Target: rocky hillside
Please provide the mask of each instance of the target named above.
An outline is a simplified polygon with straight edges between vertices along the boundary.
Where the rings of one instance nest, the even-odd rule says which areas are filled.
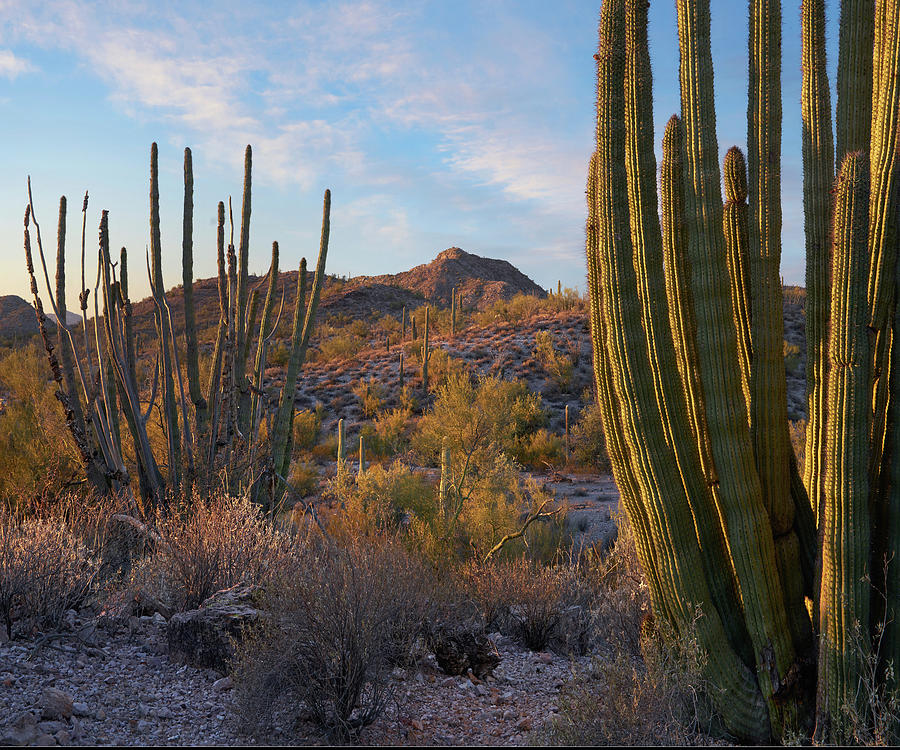
[[[348,283],[353,290],[379,284],[396,287],[412,292],[431,302],[443,305],[450,305],[452,288],[456,287],[465,306],[478,309],[485,309],[501,299],[508,299],[518,293],[532,294],[541,297],[546,296],[546,292],[506,260],[485,258],[467,252],[457,247],[452,247],[442,252],[430,263],[420,265],[399,274],[370,277],[364,276],[356,277]]]
[[[34,308],[22,298],[14,295],[0,296],[0,340],[28,337],[38,332],[38,326]]]

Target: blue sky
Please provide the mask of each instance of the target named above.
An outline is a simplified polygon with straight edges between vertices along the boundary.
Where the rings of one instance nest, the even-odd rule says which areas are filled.
[[[109,0],[96,2],[0,0],[0,142],[4,143],[0,187],[0,293],[30,298],[21,250],[26,175],[31,174],[37,213],[49,251],[55,249],[56,210],[62,193],[69,199],[69,280],[75,281],[74,253],[80,249],[81,197],[90,190],[87,239],[90,258],[95,252],[100,209],[109,209],[112,246],[127,246],[132,256],[132,297],[144,296],[149,289],[136,263],[148,242],[149,146],[155,139],[160,147],[162,233],[166,287],[181,283],[182,149],[192,146],[195,178],[195,277],[215,274],[215,204],[231,195],[239,207],[244,145],[255,149],[250,271],[265,271],[273,239],[281,243],[283,268],[296,267],[304,254],[313,262],[318,243],[322,192],[331,187],[333,198],[329,271],[352,275],[397,272],[430,260],[449,245],[511,261],[542,286],[584,286],[584,179],[594,133],[594,54],[599,3],[582,0],[387,0],[215,3]],[[803,283],[799,0],[783,5],[783,274],[787,283]],[[746,142],[747,0],[712,0],[719,150]],[[676,24],[673,0],[653,0],[650,13],[657,141],[669,116],[679,109]],[[830,80],[834,86],[836,3],[828,3]]]

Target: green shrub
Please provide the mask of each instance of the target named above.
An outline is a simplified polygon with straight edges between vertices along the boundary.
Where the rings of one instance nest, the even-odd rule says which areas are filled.
[[[325,411],[323,405],[317,404],[315,410],[305,410],[295,411],[293,425],[293,443],[294,449],[305,450],[311,450],[318,442]]]
[[[361,379],[353,388],[353,392],[360,404],[365,418],[368,419],[372,418],[382,407],[386,398],[386,388],[372,377]]]
[[[514,455],[518,463],[538,469],[554,468],[564,463],[565,453],[564,439],[544,428],[541,428],[535,432],[523,438],[515,450]]]
[[[303,498],[308,497],[317,493],[319,486],[319,473],[317,467],[312,463],[297,461],[292,466],[288,480],[292,493],[292,497]]]
[[[61,405],[55,397],[56,383],[52,380],[45,352],[36,344],[31,344],[20,349],[8,351],[0,360],[0,501],[14,504],[40,494],[58,495],[64,486],[83,476],[82,462],[66,425]]]
[[[587,468],[592,472],[607,473],[611,472],[611,466],[607,452],[601,413],[598,405],[592,399],[582,410],[574,426],[570,431],[570,460],[576,465]]]
[[[560,352],[557,348],[549,331],[538,331],[535,335],[535,357],[547,374],[549,378],[560,390],[567,390],[571,384],[575,364],[572,354]]]

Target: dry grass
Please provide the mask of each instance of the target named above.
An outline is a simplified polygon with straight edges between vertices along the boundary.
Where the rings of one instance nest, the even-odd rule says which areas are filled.
[[[195,497],[192,502],[179,508],[170,509],[170,515],[156,518],[155,528],[161,538],[154,552],[146,558],[136,576],[136,584],[150,588],[156,597],[180,611],[194,609],[215,592],[242,582],[266,585],[278,579],[288,562],[294,541],[287,531],[273,524],[263,514],[259,506],[247,499],[224,496]]]
[[[314,545],[295,557],[293,574],[270,592],[265,606],[270,614],[269,623],[245,642],[238,655],[236,674],[237,693],[241,715],[255,732],[264,731],[278,714],[289,723],[308,716],[336,743],[358,740],[360,731],[380,716],[391,696],[390,671],[396,663],[407,663],[419,634],[427,599],[427,576],[396,541],[386,538],[358,539],[339,547],[324,543]]]
[[[100,560],[60,518],[21,517],[0,505],[0,619],[5,627],[7,637],[29,635],[38,630],[59,627],[67,611],[84,603],[94,591],[100,569]]]

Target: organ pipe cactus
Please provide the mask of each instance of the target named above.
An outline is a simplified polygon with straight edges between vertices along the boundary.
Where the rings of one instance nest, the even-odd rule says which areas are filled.
[[[248,470],[230,472],[228,486],[236,491],[247,490],[252,482],[271,488],[266,503],[280,498],[290,462],[294,390],[308,345],[323,281],[329,229],[330,193],[326,191],[321,244],[312,294],[307,305],[302,289],[296,302],[294,331],[285,386],[273,421],[260,477],[254,469],[257,435],[261,422],[266,346],[278,322],[272,323],[278,275],[278,246],[275,242],[251,386],[243,374],[251,346],[260,292],[248,290],[246,268],[249,249],[250,149],[246,154],[240,252],[234,250],[233,238],[225,248],[225,203],[218,203],[217,251],[220,316],[208,385],[204,394],[200,384],[193,293],[193,169],[190,149],[185,150],[184,170],[185,182],[182,247],[182,266],[185,294],[185,330],[187,390],[184,385],[172,314],[163,286],[158,180],[158,151],[155,143],[151,147],[150,244],[147,261],[157,329],[156,370],[145,409],[136,375],[137,349],[128,290],[127,253],[122,247],[118,277],[110,256],[107,212],[101,215],[93,342],[85,319],[83,346],[77,347],[65,320],[65,198],[60,203],[56,295],[51,288],[29,185],[25,229],[25,250],[39,321],[44,326],[31,249],[29,224],[36,229],[41,266],[52,306],[58,318],[62,344],[46,346],[54,377],[58,376],[67,423],[82,456],[90,482],[100,491],[117,491],[137,500],[123,455],[119,433],[120,410],[131,435],[141,497],[146,505],[165,508],[169,496],[195,482],[207,487],[217,469],[227,465]],[[160,463],[154,453],[146,430],[159,392],[163,401],[161,418],[167,439],[166,459]],[[81,307],[85,314],[90,292],[85,286],[83,249]],[[87,407],[81,419],[75,407],[82,397]],[[305,288],[305,259],[297,282]],[[87,199],[84,195],[82,234],[86,223]],[[72,355],[58,360],[55,347]],[[67,384],[81,387],[73,394]],[[159,465],[168,467],[165,477]]]
[[[809,261],[823,265],[831,249],[833,287],[820,268],[810,269],[809,326],[810,435],[803,483],[787,435],[780,287],[780,3],[776,0],[750,0],[748,168],[736,148],[725,159],[725,206],[720,191],[710,46],[709,0],[677,0],[682,113],[669,121],[663,141],[660,219],[657,212],[646,0],[603,0],[597,57],[597,140],[588,175],[587,259],[594,370],[610,459],[647,577],[654,611],[680,632],[692,626],[709,659],[704,668],[714,702],[731,732],[745,740],[775,740],[797,730],[827,741],[843,738],[844,708],[855,701],[864,657],[850,652],[855,621],[865,642],[882,631],[891,656],[897,649],[897,571],[889,567],[882,579],[887,602],[879,611],[870,605],[874,565],[891,559],[897,537],[878,530],[898,527],[891,509],[900,508],[897,461],[890,463],[900,415],[896,360],[888,384],[887,345],[895,320],[896,242],[879,238],[892,231],[900,204],[896,195],[900,6],[885,0],[875,6],[874,93],[866,94],[865,65],[843,60],[839,128],[856,148],[872,149],[871,199],[866,155],[848,156],[838,186],[833,231],[829,219],[832,178],[822,2],[803,0],[804,197]],[[841,20],[851,38],[864,40],[871,3],[846,1]],[[821,545],[816,551],[815,519],[807,488],[819,513]],[[859,122],[858,112],[871,112],[871,148],[866,124]],[[868,517],[869,508],[884,519],[882,526]],[[872,352],[867,325],[877,330]],[[892,674],[882,659],[881,677]],[[821,635],[814,649],[813,628]]]
[[[428,389],[428,361],[430,357],[429,336],[429,309],[426,305],[425,311],[423,339],[422,346],[422,385],[423,391],[427,393]]]

